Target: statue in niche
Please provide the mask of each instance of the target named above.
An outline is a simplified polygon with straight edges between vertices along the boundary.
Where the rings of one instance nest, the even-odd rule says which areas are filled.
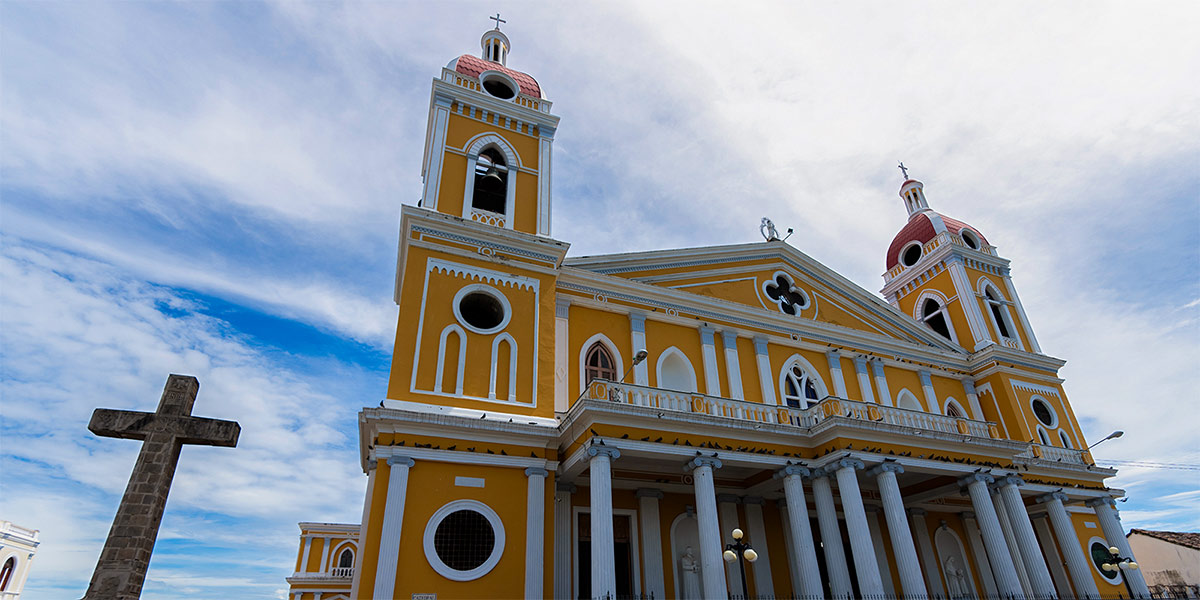
[[[687,546],[685,551],[680,560],[680,564],[682,575],[682,600],[702,600],[702,596],[700,580],[700,565],[694,554],[691,546]]]
[[[951,598],[964,598],[969,596],[968,586],[965,573],[959,564],[957,558],[952,556],[945,561],[944,566],[944,570],[949,590],[949,594]]]

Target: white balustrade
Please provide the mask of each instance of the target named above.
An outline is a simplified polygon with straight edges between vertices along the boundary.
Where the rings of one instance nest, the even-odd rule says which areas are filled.
[[[1017,458],[1026,459],[1038,459],[1051,462],[1059,462],[1067,464],[1086,466],[1087,464],[1083,457],[1083,451],[1073,449],[1037,444],[1033,444],[1030,450],[1025,451],[1016,455]]]
[[[336,567],[331,570],[331,576],[334,578],[352,578],[354,569],[352,567]]]

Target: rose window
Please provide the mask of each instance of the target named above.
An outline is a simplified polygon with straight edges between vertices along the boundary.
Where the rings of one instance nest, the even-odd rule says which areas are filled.
[[[773,280],[766,283],[763,290],[767,296],[778,304],[781,311],[790,315],[795,315],[808,306],[808,299],[802,290],[796,288],[790,277],[782,273],[778,273]]]

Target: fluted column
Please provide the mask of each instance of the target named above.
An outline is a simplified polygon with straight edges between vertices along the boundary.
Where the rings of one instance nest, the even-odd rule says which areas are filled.
[[[569,598],[572,594],[572,563],[570,559],[572,555],[571,539],[572,527],[572,507],[571,496],[577,489],[574,484],[558,481],[556,487],[554,510],[555,526],[554,559],[554,598]]]
[[[785,542],[788,570],[792,586],[792,593],[797,599],[806,595],[802,585],[803,579],[799,571],[800,560],[791,523],[790,513],[786,497],[776,501],[780,514]],[[817,589],[821,589],[818,584]]]
[[[1080,598],[1099,598],[1099,592],[1092,575],[1091,568],[1085,556],[1070,518],[1063,504],[1067,496],[1061,492],[1054,492],[1037,498],[1038,503],[1045,504],[1054,532],[1064,556],[1076,595]]]
[[[884,590],[887,598],[896,598],[897,594],[894,580],[887,555],[887,545],[884,540],[880,523],[882,516],[882,507],[871,505],[866,505],[867,522],[870,532]]]
[[[696,457],[687,463],[684,469],[692,472],[696,499],[696,513],[699,536],[701,565],[702,569],[702,590],[704,598],[721,598],[727,595],[722,555],[723,547],[718,521],[713,471],[723,465],[719,459],[712,457]]]
[[[909,510],[916,546],[918,550],[926,587],[929,594],[935,597],[945,597],[945,589],[940,574],[940,567],[930,538],[928,524],[926,520],[927,511],[919,508]]]
[[[1021,555],[1034,595],[1040,599],[1056,598],[1057,594],[1036,537],[1026,508],[1018,488],[1025,483],[1019,476],[1009,476],[1001,479],[998,483],[1012,531],[1021,550]]]
[[[731,494],[718,494],[717,498],[718,508],[718,517],[722,546],[732,540],[731,533],[733,529],[740,527],[737,509],[737,504],[741,501],[738,496]],[[741,595],[740,571],[736,562],[724,562],[727,589],[730,595]]]
[[[1033,593],[1033,589],[1025,565],[1025,560],[1018,544],[1009,519],[1006,503],[998,488],[990,485],[990,490],[997,515],[1007,545],[1020,583],[1025,594],[1030,597]]]
[[[543,597],[544,551],[545,543],[544,534],[545,512],[545,480],[549,473],[545,468],[531,467],[524,470],[527,480],[527,509],[525,563],[525,599],[539,599]]]
[[[868,474],[873,474],[878,484],[894,556],[896,561],[904,598],[923,599],[928,595],[927,588],[921,578],[921,570],[911,532],[906,516],[896,476],[904,471],[902,466],[892,461],[875,466]]]
[[[1074,593],[1071,584],[1065,569],[1065,563],[1058,549],[1057,543],[1051,530],[1048,516],[1044,511],[1030,515],[1033,525],[1048,564],[1055,586],[1060,598],[1074,598]]]
[[[980,576],[983,589],[986,596],[992,597],[997,595],[997,588],[991,565],[988,559],[975,517],[974,512],[965,512],[961,514],[964,529],[971,550],[972,556]]]
[[[1091,500],[1085,503],[1095,511],[1104,535],[1110,546],[1117,547],[1121,555],[1136,562],[1120,522],[1115,503],[1111,497],[1104,497]],[[1143,575],[1140,569],[1131,570],[1125,569],[1121,573],[1129,581],[1130,587],[1135,597],[1149,598],[1150,594]]]
[[[644,593],[655,598],[665,598],[665,587],[662,557],[661,528],[659,509],[659,501],[665,496],[661,490],[642,488],[635,492],[639,505],[639,523],[641,531],[643,566],[643,583]]]
[[[875,556],[860,489],[857,479],[857,470],[865,468],[865,464],[859,459],[846,458],[838,461],[837,480],[843,511],[848,531],[861,596],[868,597],[881,597],[884,593],[878,565]]]
[[[593,445],[586,450],[589,456],[591,516],[591,594],[595,597],[616,596],[615,554],[611,486],[611,461],[620,457],[619,450],[604,446]]]
[[[791,465],[779,470],[775,476],[783,479],[791,542],[794,553],[790,560],[797,566],[796,570],[800,580],[799,588],[805,598],[821,598],[824,594],[811,529],[803,482],[803,478],[810,475],[810,471],[803,467]]]
[[[774,596],[774,585],[770,567],[770,556],[766,531],[762,513],[763,499],[759,497],[745,497],[743,503],[747,521],[747,528],[751,544],[758,554],[758,559],[752,565],[756,592],[761,596]]]
[[[824,553],[831,594],[835,598],[848,598],[852,593],[852,586],[845,557],[829,476],[822,470],[818,469],[813,474],[812,482],[813,492],[821,535],[821,543]]]
[[[960,480],[960,484],[965,485],[970,496],[990,563],[993,567],[993,573],[995,577],[999,594],[1003,597],[1020,597],[1023,592],[1015,572],[1015,567],[1008,550],[988,488],[993,479],[989,474],[974,473]]]
[[[389,478],[384,511],[384,518],[380,538],[374,588],[374,598],[393,598],[398,562],[398,558],[409,471],[416,463],[412,458],[401,456],[392,456],[387,459]]]

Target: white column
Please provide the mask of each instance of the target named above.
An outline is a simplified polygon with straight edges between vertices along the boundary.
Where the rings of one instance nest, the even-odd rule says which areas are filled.
[[[805,595],[802,585],[802,578],[799,571],[800,559],[794,538],[793,528],[791,524],[790,515],[786,498],[777,500],[777,505],[779,509],[784,537],[788,569],[791,581],[793,596],[799,597]],[[820,585],[815,588],[820,592]]]
[[[431,134],[430,146],[427,150],[426,163],[423,169],[423,179],[424,187],[422,199],[420,205],[430,210],[436,210],[438,203],[442,166],[446,151],[445,147],[446,133],[452,101],[450,97],[435,93],[434,102],[434,113]]]
[[[571,496],[577,489],[574,484],[556,481],[555,511],[554,584],[554,598],[570,598],[572,594],[572,562],[571,558],[574,550],[571,543],[572,535],[572,505]]]
[[[1061,492],[1054,492],[1040,497],[1037,501],[1046,505],[1048,515],[1056,537],[1059,541],[1077,597],[1082,598],[1099,598],[1099,592],[1092,575],[1091,568],[1085,556],[1070,518],[1063,505],[1066,495]]]
[[[697,457],[687,463],[684,469],[692,472],[696,499],[696,514],[699,536],[702,577],[702,590],[704,598],[721,598],[727,595],[722,555],[723,547],[717,513],[713,470],[721,467],[721,460],[710,457]],[[595,588],[592,595],[596,595]]]
[[[871,361],[872,370],[874,374],[876,386],[879,395],[878,404],[892,407],[893,403],[888,386],[882,361],[877,359]]]
[[[1025,566],[1025,559],[1018,544],[1008,515],[1008,511],[1005,500],[1000,494],[997,487],[992,486],[990,490],[1001,529],[1013,560],[1018,578],[1026,595],[1030,597],[1033,593],[1033,587],[1028,573]]]
[[[727,381],[730,398],[741,400],[744,399],[739,359],[737,347],[737,333],[730,330],[722,330],[722,337],[723,346],[727,375]]]
[[[737,511],[737,504],[741,501],[738,496],[730,494],[718,494],[717,498],[720,533],[723,548],[726,543],[732,543],[731,531],[740,527]],[[725,562],[727,590],[730,595],[740,595],[741,591],[740,572],[739,566],[736,562]]]
[[[645,317],[642,313],[632,312],[629,316],[631,331],[631,346],[633,355],[647,347],[645,329]],[[633,367],[633,380],[636,385],[645,386],[649,386],[648,371],[648,361],[643,361]]]
[[[974,383],[973,379],[963,379],[962,383],[971,414],[971,418],[975,420],[985,420]]]
[[[302,600],[303,592],[296,592],[293,597],[293,600]]]
[[[559,412],[566,412],[570,405],[570,374],[571,370],[569,354],[569,300],[559,297],[556,301],[555,321],[554,358],[555,362],[554,369],[554,411]],[[580,387],[584,386],[584,382],[580,381]]]
[[[322,554],[317,572],[321,573],[325,573],[329,572],[329,567],[328,563],[331,538],[325,535],[322,539],[323,542],[322,547]]]
[[[914,508],[910,512],[915,541],[917,546],[925,582],[928,593],[936,597],[945,597],[945,591],[940,574],[940,569],[929,534],[928,524],[925,517],[928,512],[919,508]]]
[[[545,480],[549,473],[545,468],[531,467],[524,470],[527,480],[527,512],[525,562],[525,599],[539,599],[543,597],[544,550],[545,543],[544,534],[545,508]]]
[[[1075,596],[1066,573],[1064,561],[1057,548],[1057,544],[1051,531],[1047,513],[1042,512],[1031,515],[1033,525],[1046,559],[1058,593],[1061,598],[1070,598]]]
[[[389,478],[379,545],[373,598],[393,598],[398,564],[399,545],[401,540],[401,529],[404,513],[408,475],[415,462],[412,458],[401,456],[392,456],[387,459]]]
[[[743,503],[747,521],[747,529],[750,543],[758,554],[758,558],[752,565],[752,569],[757,596],[773,596],[775,592],[770,567],[770,557],[767,536],[762,511],[763,499],[759,497],[745,497]]]
[[[832,382],[834,387],[834,393],[838,398],[848,399],[844,378],[841,366],[839,351],[835,349],[826,351],[826,356],[831,375]]]
[[[798,589],[797,594],[812,599],[824,597],[824,593],[811,528],[803,483],[803,478],[811,475],[809,470],[799,466],[791,465],[777,471],[774,477],[783,478],[787,516],[787,523],[790,530],[790,539],[793,550],[790,563],[797,566],[796,573],[793,588]],[[826,481],[825,488],[831,506],[832,500]],[[833,522],[836,528],[836,515]],[[840,549],[840,532],[838,536]],[[829,551],[827,546],[826,551],[827,557]],[[843,557],[841,565],[845,565]]]
[[[879,506],[865,505],[868,526],[871,534],[872,544],[875,549],[876,559],[885,593],[890,598],[896,597],[895,585],[890,567],[890,562],[887,557],[887,552],[880,525],[882,510]]]
[[[867,361],[866,356],[855,356],[853,360],[855,367],[862,402],[875,402],[873,393],[867,368]]]
[[[777,384],[774,381],[768,350],[768,343],[765,337],[754,337],[754,343],[755,353],[761,391],[764,405],[776,405],[778,402],[775,390]]]
[[[992,477],[983,473],[974,473],[961,479],[960,484],[966,485],[976,516],[987,553],[988,559],[992,566],[996,580],[998,591],[1001,596],[1016,597],[1024,594],[1015,573],[1015,568],[1003,536],[995,509],[987,485],[993,481]]]
[[[377,470],[377,460],[368,460],[366,464],[368,479],[362,515],[360,522],[359,543],[361,548],[367,537],[367,532]],[[358,593],[361,581],[363,558],[366,552],[358,551],[354,553],[354,567],[350,598],[359,598]]]
[[[836,473],[840,495],[858,580],[860,595],[867,597],[882,597],[883,588],[878,565],[875,556],[860,489],[857,479],[857,470],[865,468],[865,464],[858,459],[847,458],[838,461]]]
[[[924,397],[927,406],[930,412],[937,414],[944,414],[945,411],[942,408],[932,385],[931,374],[928,370],[922,369],[918,371],[919,379],[921,383]]]
[[[1015,287],[1012,282],[1009,270],[1005,269],[1003,279],[1008,296],[1012,301],[1016,309],[1021,321],[1021,325],[1032,347],[1033,351],[1040,354],[1042,351],[1031,326]]]
[[[1104,497],[1091,500],[1085,503],[1095,511],[1105,538],[1111,546],[1117,547],[1121,557],[1127,558],[1136,562],[1120,522],[1115,503],[1111,497]],[[1134,595],[1141,598],[1150,598],[1150,593],[1142,573],[1140,569],[1132,570],[1124,569],[1120,572],[1128,581]]]
[[[972,335],[973,343],[958,340],[959,344],[966,348],[978,350],[992,342],[991,335],[983,318],[976,294],[969,281],[962,258],[952,255],[945,260],[953,283],[958,300],[968,323]]]
[[[998,481],[1000,493],[1004,498],[1004,503],[1010,525],[1017,542],[1021,549],[1020,555],[1025,564],[1025,568],[1034,595],[1040,599],[1057,598],[1056,592],[1044,559],[1041,552],[1019,489],[1025,483],[1019,476],[1007,476]]]
[[[722,397],[715,345],[714,329],[707,326],[701,326],[700,331],[702,343],[702,354],[706,391],[707,395]]]
[[[828,475],[822,470],[818,470],[813,473],[812,486],[825,560],[832,596],[838,599],[849,598],[852,593],[852,587],[841,539],[841,535],[832,494],[831,486]]]
[[[309,572],[307,565],[314,536],[310,534],[304,534],[304,546],[298,572],[301,573],[305,573]]]
[[[638,489],[635,494],[639,503],[639,523],[641,534],[643,565],[643,589],[645,594],[654,598],[666,598],[661,537],[661,527],[659,509],[659,500],[665,496],[662,491],[655,489]]]
[[[552,235],[552,145],[555,129],[547,126],[538,126],[539,135],[538,166],[538,234],[548,237]]]
[[[927,588],[920,578],[922,572],[897,481],[897,474],[904,472],[903,466],[893,462],[886,462],[875,467],[868,473],[875,475],[883,505],[884,515],[888,525],[889,534],[904,598],[922,600],[928,596]]]
[[[602,598],[607,595],[616,596],[615,551],[613,525],[613,513],[611,487],[611,462],[620,456],[619,450],[605,446],[593,445],[586,450],[589,456],[591,515],[591,596]]]
[[[987,597],[993,597],[997,595],[996,583],[990,562],[987,557],[983,542],[980,535],[974,512],[965,512],[961,514],[963,525],[974,562],[981,579],[982,586]]]

